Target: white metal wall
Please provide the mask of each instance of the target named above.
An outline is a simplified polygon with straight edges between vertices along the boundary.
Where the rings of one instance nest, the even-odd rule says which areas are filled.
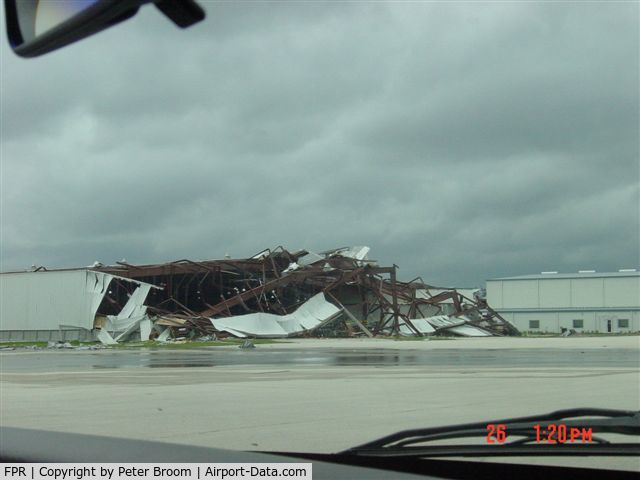
[[[510,321],[522,332],[531,332],[558,333],[564,329],[574,329],[580,332],[596,332],[605,333],[609,332],[614,333],[636,332],[640,331],[640,311],[619,311],[613,312],[591,311],[570,312],[558,311],[539,311],[537,312],[500,312],[501,316]],[[583,328],[574,327],[574,320],[582,320]],[[539,329],[531,328],[530,321],[539,321]],[[620,327],[620,321],[628,321],[628,327]]]
[[[5,273],[0,275],[0,331],[17,330],[57,330],[60,325],[80,327],[88,330],[92,330],[95,314],[111,277],[102,273],[83,270],[66,271]]]
[[[621,277],[558,279],[508,280],[487,280],[487,301],[495,309],[558,308],[640,308],[640,276]]]

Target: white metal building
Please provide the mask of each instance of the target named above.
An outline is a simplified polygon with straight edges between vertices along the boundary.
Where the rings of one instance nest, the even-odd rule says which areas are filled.
[[[0,273],[0,341],[94,340],[94,335],[119,332],[128,336],[135,328],[140,329],[142,338],[150,328],[150,322],[147,321],[145,300],[151,288],[158,288],[152,285],[88,269],[71,269],[64,270]],[[110,290],[110,284],[116,280],[131,284],[132,293],[127,295],[126,303],[116,315],[105,315],[103,323],[97,326],[96,321],[99,310]]]
[[[579,332],[640,332],[640,272],[629,269],[608,273],[597,273],[593,271],[583,271],[573,274],[561,274],[553,272],[488,280],[486,286],[488,304],[523,332],[560,332],[564,329],[573,329]]]

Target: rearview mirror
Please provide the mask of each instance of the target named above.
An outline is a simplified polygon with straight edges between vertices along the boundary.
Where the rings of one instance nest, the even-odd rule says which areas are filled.
[[[178,26],[184,28],[204,19],[205,13],[194,0],[5,0],[5,12],[9,42],[14,52],[21,57],[35,57],[59,48],[91,35],[133,16],[143,4],[152,3]]]

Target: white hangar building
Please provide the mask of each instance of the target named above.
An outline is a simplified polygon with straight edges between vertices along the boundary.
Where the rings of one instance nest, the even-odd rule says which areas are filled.
[[[544,272],[540,274],[492,279],[487,281],[486,288],[487,301],[501,316],[510,321],[522,332],[546,332],[559,333],[564,329],[573,329],[579,332],[623,333],[640,331],[640,272],[634,269],[627,269],[609,273],[598,273],[594,271],[583,271],[573,274],[562,274],[555,272]]]
[[[73,340],[92,341],[96,335],[104,343],[115,343],[120,338],[126,338],[138,329],[142,339],[148,339],[151,328],[151,322],[146,314],[145,301],[150,290],[157,286],[85,268],[60,270],[0,273],[0,341],[30,341]],[[119,304],[113,300],[112,296],[121,300]]]

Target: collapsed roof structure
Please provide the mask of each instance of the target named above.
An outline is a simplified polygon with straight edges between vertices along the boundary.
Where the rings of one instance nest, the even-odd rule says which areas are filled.
[[[202,261],[182,260],[163,264],[135,265],[123,262],[108,266],[97,263],[85,270],[109,281],[92,303],[96,308],[87,312],[91,319],[95,335],[104,343],[122,341],[138,330],[142,339],[208,335],[275,338],[298,336],[355,336],[406,335],[421,336],[446,333],[467,336],[518,335],[517,329],[488,306],[483,299],[459,290],[429,286],[420,277],[405,283],[397,279],[397,266],[383,267],[368,258],[369,247],[345,247],[318,253],[302,250],[294,252],[278,247],[265,250],[249,258]],[[96,288],[86,288],[95,295]]]

